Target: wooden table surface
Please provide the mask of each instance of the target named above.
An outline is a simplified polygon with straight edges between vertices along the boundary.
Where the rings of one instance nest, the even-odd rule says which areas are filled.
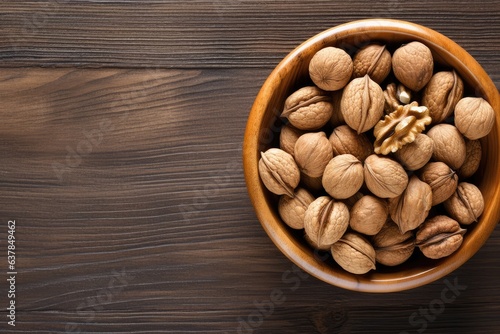
[[[391,17],[426,25],[453,39],[474,56],[500,88],[500,2],[496,0],[379,1],[217,0],[173,1],[125,1],[75,0],[25,1],[3,0],[0,5],[0,254],[0,332],[5,333],[369,333],[500,333],[500,226],[472,260],[442,280],[410,291],[380,295],[352,292],[330,286],[299,270],[276,248],[260,226],[247,195],[242,170],[241,148],[246,119],[261,84],[283,57],[304,40],[335,25],[362,18]],[[9,220],[15,220],[15,298],[8,297],[7,234]],[[15,327],[8,325],[10,300],[15,300]],[[444,295],[451,284],[459,287],[452,295]]]

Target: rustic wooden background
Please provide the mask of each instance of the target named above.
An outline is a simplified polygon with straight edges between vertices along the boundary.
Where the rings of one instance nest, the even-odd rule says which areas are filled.
[[[500,1],[456,0],[325,1],[271,0],[120,1],[80,0],[23,1],[3,0],[0,4],[0,240],[0,333],[130,333],[418,333],[500,333],[500,226],[476,256],[445,279],[467,287],[451,302],[440,308],[441,292],[448,286],[444,279],[411,291],[381,295],[349,292],[326,284],[296,269],[275,247],[260,226],[247,195],[241,167],[241,147],[246,118],[260,86],[279,61],[299,43],[325,29],[354,19],[381,17],[399,18],[425,25],[451,37],[475,57],[500,88]],[[17,254],[16,327],[7,326],[6,244],[7,220],[16,219]],[[282,296],[269,306],[273,293]]]

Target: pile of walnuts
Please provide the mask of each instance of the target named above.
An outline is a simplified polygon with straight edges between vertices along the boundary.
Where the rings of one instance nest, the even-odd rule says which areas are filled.
[[[428,258],[437,259],[450,255],[460,247],[466,230],[462,227],[477,222],[484,209],[484,201],[481,191],[469,180],[479,167],[482,153],[479,138],[486,136],[493,127],[495,114],[488,102],[479,97],[464,97],[464,84],[454,70],[435,71],[434,60],[430,49],[419,41],[401,45],[392,54],[384,45],[370,44],[358,50],[354,56],[337,47],[326,47],[317,52],[309,62],[309,75],[314,85],[303,87],[294,92],[286,99],[281,117],[286,121],[280,132],[280,148],[271,148],[261,154],[259,169],[261,179],[268,190],[280,196],[278,208],[282,220],[293,229],[304,229],[307,242],[316,249],[330,251],[335,261],[348,272],[361,275],[375,268],[377,263],[391,267],[405,262],[417,248]]]

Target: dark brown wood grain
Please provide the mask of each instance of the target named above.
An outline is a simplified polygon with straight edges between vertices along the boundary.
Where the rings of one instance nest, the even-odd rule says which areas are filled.
[[[393,17],[424,24],[452,38],[473,55],[500,88],[500,6],[498,1],[401,1],[369,2],[216,0],[212,1],[52,1],[2,1],[0,8],[0,253],[5,254],[8,220],[16,219],[17,256],[16,327],[7,326],[6,254],[0,259],[0,332],[13,333],[99,332],[104,333],[377,333],[415,333],[426,324],[425,333],[497,333],[500,329],[500,268],[499,263],[500,231],[498,227],[483,248],[466,264],[443,280],[409,291],[380,295],[356,293],[330,286],[300,271],[278,251],[260,226],[248,198],[242,172],[241,153],[243,134],[249,110],[262,83],[279,61],[299,43],[324,29],[355,19],[374,17]],[[439,301],[447,282],[468,286],[436,315],[418,315]],[[281,295],[279,302],[270,302],[273,292]]]

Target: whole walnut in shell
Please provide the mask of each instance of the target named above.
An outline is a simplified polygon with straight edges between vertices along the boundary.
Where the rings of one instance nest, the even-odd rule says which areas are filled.
[[[304,220],[304,229],[312,244],[318,249],[328,249],[329,247],[340,239],[347,229],[349,224],[349,211],[347,207],[344,203],[336,201],[328,196],[321,196],[312,202],[306,210]]]
[[[357,158],[350,154],[344,154],[336,156],[330,160],[324,171],[322,182],[324,188],[327,193],[334,198],[339,199],[346,199],[356,194],[363,184],[364,179],[363,176],[363,167],[361,162]]]
[[[465,234],[466,230],[461,228],[458,222],[444,215],[436,216],[426,221],[421,225],[416,234],[416,244],[425,256],[432,259],[439,259],[450,255],[456,251],[459,248],[463,241],[463,234]]]
[[[354,274],[363,274],[373,269],[376,269],[375,264],[375,251],[369,241],[359,234],[354,232],[347,232],[342,238],[332,245],[331,252],[334,259],[344,270]]]
[[[259,174],[262,181],[268,190],[275,194],[280,195],[285,194],[293,198],[294,190],[300,181],[300,171],[293,157],[289,153],[277,148],[271,148],[266,151],[261,153],[261,157],[258,164]]]
[[[433,157],[436,161],[440,161],[445,163],[453,169],[456,170],[461,167],[465,160],[466,156],[466,149],[465,140],[457,128],[452,125],[441,123],[443,124],[438,124],[431,128],[426,134],[433,140],[434,144]]]
[[[466,178],[470,177],[475,174],[479,167],[482,155],[482,149],[481,144],[479,140],[473,140],[465,139],[466,147],[466,157],[465,161],[457,172],[461,178]]]
[[[384,45],[374,44],[366,45],[358,51],[353,58],[353,77],[355,78],[364,76],[368,74],[370,78],[379,84],[388,76],[391,70],[392,63],[391,62],[391,55]]]
[[[383,226],[379,232],[371,239],[376,252],[376,261],[384,265],[391,266],[395,266],[404,262],[412,255],[415,248],[415,243],[412,231],[401,233],[399,227],[393,222],[389,220]]]
[[[388,216],[388,206],[386,201],[371,195],[365,195],[358,200],[352,207],[350,210],[350,220],[349,225],[353,230],[366,235],[374,235],[378,233],[387,220]]]
[[[373,128],[383,115],[384,113],[384,105],[385,101],[383,92],[380,86],[367,75],[363,77],[354,79],[344,88],[342,96],[340,108],[345,121],[350,127],[360,133],[365,132]]]
[[[408,176],[402,166],[398,163],[390,158],[378,156],[374,154],[369,156],[365,161],[364,166],[364,176],[366,185],[371,192],[375,195],[382,198],[392,198],[401,195],[408,185]]]
[[[412,171],[418,170],[427,164],[431,158],[433,153],[434,147],[434,142],[431,138],[424,134],[418,134],[415,139],[412,143],[407,144],[394,153],[395,158],[402,164],[405,169]]]
[[[422,104],[429,108],[430,115],[432,119],[432,123],[439,123],[443,121],[452,114],[457,103],[462,97],[464,88],[462,80],[455,71],[442,71],[433,75],[425,89],[422,98]]]
[[[313,82],[321,89],[329,91],[335,91],[343,88],[349,81],[352,75],[353,67],[353,63],[349,54],[342,49],[334,47],[327,47],[318,51],[311,59],[309,65],[309,74]]]
[[[414,41],[398,48],[394,53],[392,59],[392,65],[393,71],[397,79],[405,86],[414,91],[420,91],[430,80],[433,74],[434,64],[433,57],[431,51],[427,46],[420,42]]]
[[[287,118],[290,123],[296,128],[302,130],[316,130],[321,128],[330,120],[333,110],[333,106],[331,102],[331,96],[315,86],[308,86],[299,89],[293,93],[285,100],[284,107],[281,117]]]
[[[294,229],[300,229],[304,228],[304,222],[305,212],[310,204],[315,199],[311,193],[303,188],[297,188],[294,194],[294,197],[290,197],[286,195],[281,196],[279,201],[278,208],[279,213],[284,222],[290,227]]]
[[[458,183],[457,189],[453,195],[444,202],[444,207],[451,217],[458,221],[461,224],[467,225],[478,221],[479,216],[483,213],[484,207],[484,199],[480,190],[473,184],[465,182]]]
[[[430,186],[432,191],[432,206],[442,203],[454,193],[458,184],[458,177],[454,171],[449,166],[442,162],[430,162],[419,171],[420,173],[419,178]]]
[[[410,179],[407,187],[401,195],[395,198],[389,199],[389,210],[391,218],[398,226],[401,232],[401,234],[414,229],[424,222],[427,217],[432,206],[432,189],[428,184],[420,180],[417,176],[413,175]]]
[[[493,127],[495,120],[495,111],[487,101],[479,97],[465,97],[458,102],[455,108],[455,125],[462,134],[469,139],[473,140],[481,138],[487,135]]]
[[[295,128],[288,124],[284,125],[281,129],[280,136],[280,148],[286,152],[294,156],[294,150],[295,144],[298,139],[304,132]]]
[[[296,142],[294,150],[295,156],[295,160],[301,172],[312,177],[318,177],[322,175],[326,166],[333,157],[333,153],[332,148],[324,132],[309,132],[311,133],[306,133],[299,137]]]
[[[365,134],[359,134],[347,125],[342,125],[335,128],[329,138],[329,140],[332,146],[334,155],[351,154],[361,161],[364,161],[369,155],[373,154],[373,145]]]

